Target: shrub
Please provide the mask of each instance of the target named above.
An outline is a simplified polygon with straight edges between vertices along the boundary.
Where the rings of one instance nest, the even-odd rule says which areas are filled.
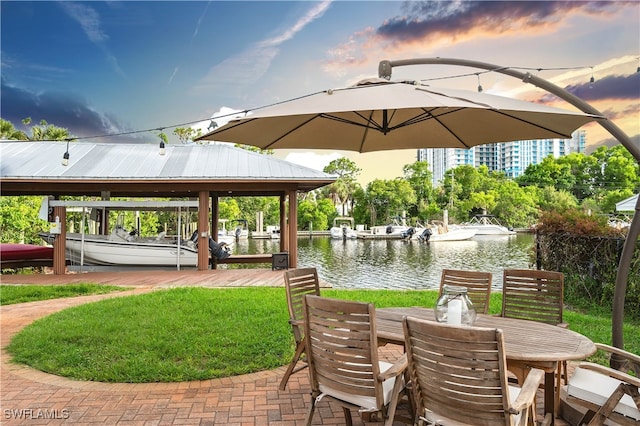
[[[565,273],[565,302],[578,307],[591,306],[598,306],[611,311],[619,262],[625,240],[620,231],[606,225],[606,219],[587,215],[578,211],[569,211],[565,212],[546,212],[541,215],[541,222],[536,229],[536,263],[539,268],[559,271]],[[640,245],[636,243],[628,278],[625,302],[625,315],[632,320],[640,320]]]

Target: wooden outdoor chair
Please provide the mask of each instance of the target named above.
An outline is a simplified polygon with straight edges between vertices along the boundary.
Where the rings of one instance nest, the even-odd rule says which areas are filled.
[[[309,367],[311,390],[311,404],[307,415],[306,424],[311,425],[316,406],[324,398],[338,402],[343,408],[346,425],[352,425],[351,409],[357,410],[364,422],[376,422],[383,421],[388,426],[392,425],[399,398],[405,387],[403,374],[406,368],[406,359],[404,355],[394,364],[379,361],[375,319],[375,308],[373,304],[306,295],[305,300],[305,334],[307,359]]]
[[[460,326],[405,317],[403,323],[409,375],[416,405],[416,425],[460,424],[478,426],[523,426],[535,423],[534,403],[537,390],[544,377],[544,371],[532,368],[520,388],[508,385],[503,336],[501,329]],[[549,412],[542,425],[550,424],[552,418]]]
[[[619,362],[620,366],[615,369],[588,362],[580,363],[568,383],[562,390],[562,405],[563,417],[569,417],[575,413],[581,414],[580,418],[575,424],[579,425],[600,426],[608,420],[624,426],[640,425],[640,356],[625,351],[608,345],[596,343],[596,347]]]
[[[503,274],[503,285],[502,316],[507,317],[536,321],[554,325],[567,326],[563,321],[563,305],[564,275],[560,272],[540,270],[518,269],[504,269]]]
[[[305,349],[304,334],[304,296],[310,294],[320,296],[319,280],[316,268],[298,268],[300,269],[287,270],[284,274],[284,279],[288,308],[290,319],[289,319],[296,346],[295,354],[282,379],[280,385],[281,390],[285,389],[291,375],[307,367],[306,362],[297,368],[298,362],[305,362],[302,359]]]
[[[505,317],[536,321],[568,328],[568,324],[563,321],[563,306],[564,276],[561,272],[541,270],[519,269],[504,269],[503,274],[503,292],[501,316]],[[558,390],[562,384],[563,378],[566,385],[567,379],[567,363],[563,362],[558,365],[556,376],[556,386]],[[512,366],[511,370],[520,382],[526,374],[526,366],[519,368]],[[556,391],[556,408],[559,404],[559,392]]]
[[[489,272],[462,270],[446,269],[442,269],[439,296],[443,294],[443,289],[445,285],[464,287],[468,288],[467,294],[474,306],[478,314],[488,314],[492,280],[492,274]]]

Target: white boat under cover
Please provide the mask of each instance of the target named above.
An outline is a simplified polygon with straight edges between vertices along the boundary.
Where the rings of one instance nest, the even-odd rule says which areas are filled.
[[[197,266],[198,250],[193,238],[181,240],[179,246],[175,240],[167,240],[162,233],[154,238],[141,238],[117,226],[109,235],[101,235],[74,233],[66,234],[66,257],[72,264],[95,265],[156,266]],[[225,244],[219,245],[210,238],[209,247],[211,254],[221,258],[228,257],[229,253],[225,249]],[[52,243],[56,235],[41,232],[40,236],[47,242]]]

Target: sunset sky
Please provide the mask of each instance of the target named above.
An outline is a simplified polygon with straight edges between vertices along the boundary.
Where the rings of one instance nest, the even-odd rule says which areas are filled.
[[[529,71],[575,93],[609,118],[638,143],[640,131],[640,1],[589,1],[438,1],[416,2],[382,1],[255,1],[143,1],[137,2],[1,1],[1,71],[2,79],[0,116],[20,128],[22,119],[44,120],[66,128],[77,138],[131,132],[126,135],[85,139],[90,142],[118,143],[123,142],[158,143],[158,128],[170,134],[174,127],[207,126],[210,117],[236,110],[248,110],[318,91],[350,85],[363,78],[376,76],[379,60],[431,57],[470,59]],[[437,87],[452,87],[476,91],[479,82],[487,93],[544,102],[568,109],[575,108],[511,77],[470,68],[424,65],[394,68],[392,78],[418,80]],[[276,156],[320,169],[330,160],[345,154],[363,168],[363,181],[400,176],[403,165],[415,161],[415,150],[365,154],[352,153],[283,151]],[[593,123],[584,127],[591,148],[612,137],[599,126]]]

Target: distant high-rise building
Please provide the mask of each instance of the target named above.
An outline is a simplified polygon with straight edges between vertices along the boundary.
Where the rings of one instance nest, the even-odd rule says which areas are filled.
[[[556,158],[573,153],[584,153],[586,145],[586,131],[578,130],[572,134],[572,139],[549,139],[529,140],[481,145],[469,149],[449,148],[419,149],[417,155],[418,160],[427,161],[433,174],[433,184],[437,185],[444,177],[447,170],[466,164],[477,167],[483,165],[487,166],[490,171],[502,171],[509,177],[514,178],[522,175],[528,166],[532,164],[539,164],[545,157],[552,155]]]
[[[466,149],[450,148],[437,148],[435,149],[422,149],[418,150],[418,160],[427,161],[430,169],[433,175],[433,179],[434,185],[442,180],[446,171],[461,165],[468,165],[475,166],[475,148]]]

